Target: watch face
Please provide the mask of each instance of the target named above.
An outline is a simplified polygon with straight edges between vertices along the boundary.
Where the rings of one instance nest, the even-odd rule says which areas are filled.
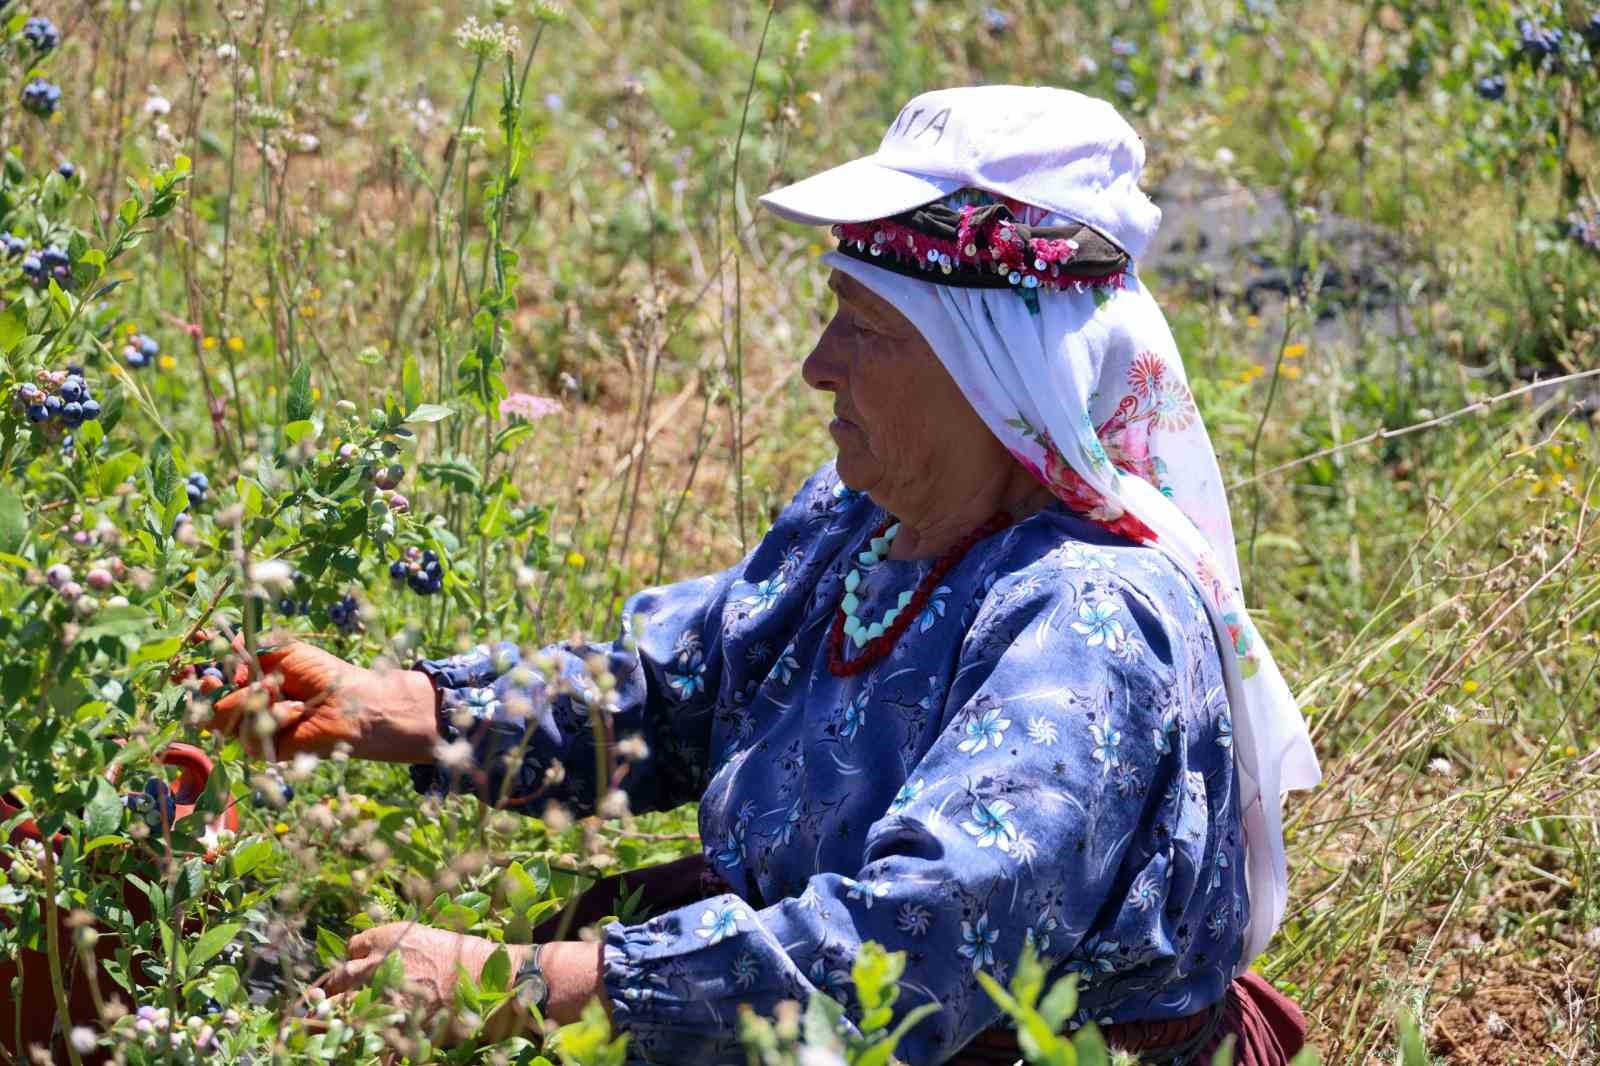
[[[525,974],[518,994],[519,998],[525,1006],[542,1008],[547,999],[548,987],[546,980],[541,973]]]

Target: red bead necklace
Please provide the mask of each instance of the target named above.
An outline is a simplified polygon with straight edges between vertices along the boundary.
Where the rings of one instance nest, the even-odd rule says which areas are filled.
[[[940,556],[918,585],[905,609],[901,610],[893,624],[880,635],[866,642],[859,656],[847,660],[844,655],[846,614],[843,605],[843,593],[829,634],[828,663],[830,673],[837,677],[853,676],[889,654],[901,636],[921,613],[933,591],[944,577],[975,544],[1012,524],[1013,519],[1009,513],[1000,511]],[[891,517],[870,534],[868,541],[883,536],[896,520]]]

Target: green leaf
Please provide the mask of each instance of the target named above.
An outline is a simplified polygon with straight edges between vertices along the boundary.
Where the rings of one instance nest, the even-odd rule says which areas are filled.
[[[308,419],[301,419],[287,423],[284,427],[285,438],[291,444],[297,444],[302,440],[314,434],[316,430],[314,422]]]
[[[454,412],[451,408],[437,404],[420,404],[407,415],[404,421],[411,424],[431,423],[441,421],[452,416]]]
[[[21,303],[14,303],[0,313],[0,353],[8,352],[27,335],[27,325],[25,309]]]
[[[119,834],[108,834],[95,837],[86,843],[82,854],[87,855],[101,847],[125,844],[129,842],[129,838]]]
[[[1075,1011],[1077,1003],[1077,975],[1073,974],[1056,981],[1052,986],[1039,1005],[1038,1011],[1052,1029],[1059,1031]]]
[[[0,483],[0,551],[10,554],[17,553],[26,537],[27,525],[20,499],[15,494],[7,485]]]
[[[348,949],[345,941],[326,927],[318,925],[316,935],[316,952],[319,960],[324,967],[330,967],[348,958]]]
[[[120,794],[112,784],[103,777],[97,779],[95,793],[86,806],[84,816],[84,834],[92,839],[110,836],[120,828],[124,808]]]
[[[99,471],[99,483],[100,495],[111,496],[117,487],[138,471],[141,464],[141,457],[136,451],[127,451],[112,457],[101,463]]]
[[[243,923],[236,922],[217,925],[206,930],[199,938],[189,953],[187,973],[191,974],[196,971],[231,942],[243,927]]]
[[[502,944],[494,951],[486,962],[479,979],[479,987],[487,992],[505,994],[510,990],[511,974],[510,956]]]
[[[147,484],[152,497],[164,507],[173,499],[179,479],[176,465],[171,454],[170,445],[165,438],[158,438],[152,447],[149,460],[146,465]]]
[[[514,861],[502,873],[501,886],[512,909],[519,914],[524,914],[533,906],[539,902],[543,892],[536,881],[527,872],[520,862]]]
[[[286,422],[295,422],[309,419],[314,410],[310,380],[310,367],[302,362],[294,369],[288,389],[286,415]]]
[[[272,852],[272,842],[266,839],[259,839],[251,843],[235,848],[231,860],[232,870],[235,877],[242,877],[253,871],[269,858]]]
[[[182,646],[182,637],[172,636],[167,638],[147,641],[129,658],[129,666],[137,666],[144,663],[169,658],[178,652]]]
[[[404,362],[402,370],[402,394],[406,411],[410,412],[416,409],[421,403],[422,387],[420,375],[414,356],[408,355]]]

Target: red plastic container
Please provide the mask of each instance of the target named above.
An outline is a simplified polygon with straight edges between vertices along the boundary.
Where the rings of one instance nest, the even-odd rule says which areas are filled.
[[[68,1059],[62,1041],[72,1025],[95,1023],[95,1010],[91,992],[76,953],[72,931],[62,924],[59,944],[69,963],[64,970],[70,1019],[58,1029],[47,954],[23,949],[18,960],[0,959],[0,1047],[20,1062],[28,1061],[26,1049],[35,1044],[50,1047],[53,1062]],[[178,769],[178,778],[172,790],[179,820],[192,813],[207,784],[213,765],[206,753],[190,744],[173,743],[155,756],[155,762]],[[216,830],[238,831],[238,813],[231,799],[210,827]],[[136,921],[149,915],[148,903],[139,891],[125,890],[125,902]],[[38,826],[30,819],[13,830],[10,839],[13,847],[26,840],[43,840]],[[115,936],[103,930],[96,948],[97,959],[115,958]],[[0,795],[0,820],[8,819],[20,811],[12,796]],[[12,1002],[11,982],[20,967],[23,978],[22,1003]],[[21,1050],[15,1044],[17,1011],[21,1011]],[[107,979],[101,982],[101,995],[110,996],[116,986]],[[103,1062],[104,1056],[84,1056],[84,1062]],[[10,866],[6,859],[0,855],[0,870]]]

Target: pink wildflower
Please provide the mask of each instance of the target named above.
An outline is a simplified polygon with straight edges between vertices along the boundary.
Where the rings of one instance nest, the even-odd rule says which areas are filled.
[[[510,394],[500,401],[499,412],[504,417],[519,417],[532,422],[561,411],[561,404],[552,398],[520,392]]]

